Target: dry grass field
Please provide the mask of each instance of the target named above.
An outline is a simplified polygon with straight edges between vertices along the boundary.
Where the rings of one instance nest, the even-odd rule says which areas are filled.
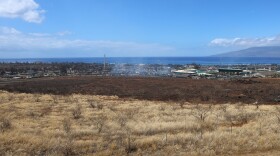
[[[166,102],[139,100],[114,96],[81,95],[76,94],[61,96],[62,95],[11,93],[3,91],[0,92],[0,155],[280,155],[280,106],[269,105],[221,104],[217,105],[203,104],[205,105],[186,103],[188,102]]]

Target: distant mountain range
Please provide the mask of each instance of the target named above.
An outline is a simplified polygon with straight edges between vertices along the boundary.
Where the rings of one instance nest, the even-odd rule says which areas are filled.
[[[212,55],[212,57],[280,57],[280,46],[267,46],[265,47],[254,47],[242,50],[229,52],[215,55]]]

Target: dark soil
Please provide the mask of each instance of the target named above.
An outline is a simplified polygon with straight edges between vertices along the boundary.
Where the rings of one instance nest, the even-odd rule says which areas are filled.
[[[83,76],[81,77],[61,77],[45,79],[35,79],[27,81],[10,81],[0,84],[0,90],[6,90],[12,92],[37,93],[66,95],[74,93],[96,95],[116,95],[122,98],[132,98],[149,100],[172,101],[182,101],[208,103],[235,103],[239,102],[246,103],[253,103],[255,102],[267,104],[278,104],[277,98],[280,96],[280,79],[263,79],[241,80],[230,81],[224,80],[209,80],[205,79],[195,80],[180,78],[154,78],[132,77],[97,77]]]

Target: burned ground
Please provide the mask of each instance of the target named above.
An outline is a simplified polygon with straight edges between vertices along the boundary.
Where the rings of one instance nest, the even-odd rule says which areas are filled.
[[[89,95],[116,95],[122,98],[129,98],[164,101],[181,101],[207,103],[235,103],[239,102],[246,103],[250,103],[277,104],[277,100],[280,94],[280,79],[262,79],[240,80],[231,81],[227,80],[206,80],[208,79],[195,80],[180,78],[154,78],[132,77],[100,77],[82,76],[80,77],[61,77],[45,79],[37,79],[25,81],[7,82],[0,84],[0,90],[6,90],[12,92],[37,93],[49,94],[68,95],[75,93]]]

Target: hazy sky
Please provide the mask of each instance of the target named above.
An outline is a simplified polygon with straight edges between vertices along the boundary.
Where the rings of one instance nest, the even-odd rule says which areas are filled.
[[[280,12],[280,0],[0,0],[0,58],[33,57],[92,57],[105,55],[112,56],[128,57],[133,56],[205,56],[255,46],[259,46],[280,45],[280,22],[279,18]]]

